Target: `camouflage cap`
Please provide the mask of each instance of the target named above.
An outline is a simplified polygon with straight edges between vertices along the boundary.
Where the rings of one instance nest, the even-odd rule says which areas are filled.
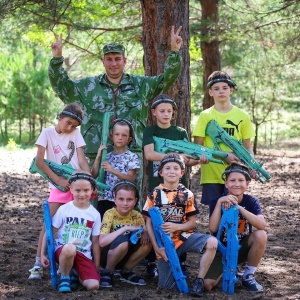
[[[103,55],[107,54],[108,53],[120,53],[124,55],[125,53],[125,47],[122,45],[118,43],[112,43],[105,45],[103,48]]]

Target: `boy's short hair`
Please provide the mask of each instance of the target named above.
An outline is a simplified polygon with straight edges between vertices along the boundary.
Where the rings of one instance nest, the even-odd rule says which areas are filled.
[[[161,161],[158,170],[159,173],[163,168],[165,164],[170,162],[174,162],[178,163],[182,171],[183,170],[185,169],[185,165],[184,163],[178,154],[174,153],[170,153],[166,155],[165,155]]]
[[[58,114],[58,117],[67,116],[68,116],[78,121],[80,126],[82,124],[83,114],[84,114],[82,109],[79,105],[75,103],[71,103],[64,107],[63,111]]]
[[[119,180],[114,186],[112,190],[113,194],[113,197],[115,197],[118,191],[122,189],[129,191],[133,191],[135,192],[135,196],[138,203],[139,197],[139,192],[137,187],[135,183],[131,181],[127,180]]]
[[[177,105],[174,100],[173,100],[166,94],[161,94],[157,96],[153,99],[153,101],[151,107],[151,109],[155,109],[159,104],[163,103],[167,103],[171,104],[174,111],[177,111]]]
[[[231,173],[235,172],[240,173],[244,175],[246,179],[246,181],[251,181],[251,177],[249,173],[250,171],[248,167],[242,163],[238,162],[233,162],[235,163],[230,164],[225,170],[222,175],[222,179],[225,181],[226,181]]]
[[[77,170],[79,171],[75,171],[68,180],[69,184],[71,184],[77,180],[86,180],[90,182],[94,190],[96,187],[96,181],[89,173],[84,171],[85,170]]]
[[[222,71],[214,71],[208,78],[207,88],[210,89],[212,85],[219,82],[223,82],[227,83],[230,87],[236,90],[237,90],[237,86],[235,83],[227,73]]]
[[[122,126],[126,126],[126,124],[129,128],[129,134],[132,139],[133,140],[128,143],[129,148],[132,142],[133,142],[135,146],[136,142],[136,141],[133,127],[131,123],[125,119],[114,119],[116,120],[112,121],[109,127],[109,133],[112,134],[113,134],[113,129],[116,124],[120,124]]]

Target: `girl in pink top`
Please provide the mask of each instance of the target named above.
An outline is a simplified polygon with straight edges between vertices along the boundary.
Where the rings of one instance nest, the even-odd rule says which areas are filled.
[[[72,103],[73,104],[68,104],[58,116],[58,121],[56,126],[43,129],[35,144],[38,148],[36,158],[36,165],[55,183],[67,189],[68,191],[64,192],[56,188],[53,184],[49,183],[50,191],[50,195],[48,199],[51,217],[54,215],[60,206],[74,199],[70,193],[68,180],[55,174],[44,161],[45,153],[47,159],[62,165],[70,164],[75,169],[81,169],[90,173],[90,168],[87,160],[84,154],[84,150],[85,142],[77,126],[81,125],[83,117],[83,112],[79,105]],[[29,270],[30,274],[29,279],[41,279],[43,273],[43,269],[40,261],[42,240],[44,233],[44,225],[39,238],[36,260],[33,268]]]

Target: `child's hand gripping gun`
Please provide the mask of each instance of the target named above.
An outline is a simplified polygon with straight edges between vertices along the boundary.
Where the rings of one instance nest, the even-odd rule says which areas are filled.
[[[239,159],[252,170],[255,170],[257,173],[256,177],[260,182],[264,183],[270,179],[271,177],[267,171],[262,167],[262,164],[258,163],[255,159],[243,145],[241,142],[233,138],[221,127],[219,125],[215,120],[211,120],[207,125],[206,130],[206,135],[210,136],[214,144],[214,150],[221,150],[219,143],[223,143],[228,146]]]
[[[227,210],[222,207],[222,216],[220,224],[217,235],[218,243],[218,249],[222,254],[223,273],[222,284],[222,291],[223,291],[229,294],[234,294],[234,286],[237,281],[236,274],[238,259],[238,252],[240,247],[239,242],[237,235],[238,229],[238,214],[239,214],[237,206],[232,206]],[[227,236],[227,247],[224,246],[220,241],[221,236],[225,229]]]
[[[52,229],[52,223],[49,206],[47,201],[46,199],[43,203],[43,211],[44,217],[45,231],[47,247],[48,257],[50,264],[50,269],[51,283],[53,288],[56,288],[57,284],[57,273],[55,255],[55,251],[53,234]]]
[[[221,164],[225,164],[222,160],[214,158],[214,156],[222,158],[227,158],[227,153],[220,151],[213,150],[200,145],[189,142],[186,140],[175,140],[177,141],[161,138],[155,136],[153,137],[155,144],[154,142],[154,147],[155,151],[162,153],[174,152],[179,153],[187,154],[192,156],[196,159],[200,159],[203,154],[209,161]]]
[[[54,162],[44,159],[44,161],[49,167],[56,175],[61,176],[67,179],[68,180],[72,175],[75,171],[75,170],[70,164],[66,165],[60,165]],[[47,180],[52,183],[55,187],[64,192],[66,192],[65,188],[57,184],[49,178],[49,176],[44,173],[36,164],[36,158],[34,158],[30,166],[29,171],[29,172],[33,174],[38,173],[44,177]],[[96,182],[97,188],[108,190],[110,189],[110,187],[102,182],[97,177]]]
[[[160,248],[164,247],[168,260],[171,269],[176,283],[178,288],[180,292],[187,294],[189,293],[188,285],[185,279],[186,277],[182,272],[178,256],[173,242],[169,234],[164,233],[161,226],[164,222],[158,207],[154,207],[149,209],[149,214],[151,218],[153,228],[157,244]]]

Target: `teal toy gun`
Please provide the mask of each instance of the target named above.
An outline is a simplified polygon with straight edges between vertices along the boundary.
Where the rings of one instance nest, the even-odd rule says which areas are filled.
[[[187,154],[192,156],[199,160],[202,155],[205,155],[208,160],[220,164],[225,164],[222,160],[214,158],[214,156],[221,158],[227,158],[227,153],[220,151],[213,150],[200,145],[189,142],[186,140],[175,140],[177,141],[161,138],[154,136],[153,138],[155,143],[154,144],[154,151],[162,153],[174,152]]]
[[[53,288],[56,288],[57,284],[57,273],[55,255],[55,251],[53,234],[52,229],[52,223],[49,206],[47,201],[46,199],[43,203],[43,211],[44,217],[45,231],[47,246],[48,257],[50,262],[50,271],[51,283]]]
[[[237,281],[236,274],[238,259],[238,252],[240,248],[239,241],[237,236],[238,228],[238,214],[239,214],[237,206],[232,206],[226,211],[222,206],[222,216],[220,224],[217,235],[218,243],[218,249],[222,254],[223,273],[222,282],[222,291],[232,295],[234,292],[234,286]],[[222,234],[225,229],[227,236],[227,248],[222,244],[220,240]]]
[[[130,238],[130,242],[133,244],[137,244],[137,243],[141,237],[144,230],[144,228],[142,225],[141,228],[138,230],[132,232]]]
[[[221,127],[219,125],[215,120],[211,120],[207,125],[206,130],[206,135],[210,136],[214,144],[214,150],[221,150],[219,143],[223,143],[228,146],[239,159],[252,170],[255,170],[257,173],[256,178],[262,183],[264,183],[270,179],[271,177],[267,171],[262,167],[263,164],[258,163],[255,159],[243,145],[241,142],[233,138]]]
[[[101,139],[101,145],[103,145],[107,146],[107,143],[109,135],[110,114],[111,113],[106,112],[103,116],[102,128]],[[107,149],[103,149],[101,155],[101,162],[98,176],[96,180],[100,182],[104,182],[104,179],[105,171],[102,167],[102,163],[106,161],[107,151]]]
[[[173,242],[169,234],[165,234],[161,227],[164,222],[158,207],[153,207],[148,210],[149,215],[150,215],[155,236],[157,244],[160,248],[164,247],[166,254],[168,258],[169,265],[172,271],[175,281],[180,292],[187,294],[189,293],[188,284],[187,286],[186,277],[182,272],[182,271],[177,253]]]
[[[68,180],[72,175],[75,171],[75,170],[70,164],[66,165],[60,165],[51,161],[44,159],[44,161],[49,167],[56,175],[61,176],[67,179]],[[49,176],[44,173],[36,164],[36,158],[34,158],[30,166],[29,171],[29,172],[33,174],[38,173],[47,180],[52,183],[55,187],[64,192],[66,192],[65,188],[57,184],[49,178]],[[109,186],[99,181],[99,178],[96,179],[96,184],[97,188],[103,189],[105,190],[109,190],[110,188]]]

